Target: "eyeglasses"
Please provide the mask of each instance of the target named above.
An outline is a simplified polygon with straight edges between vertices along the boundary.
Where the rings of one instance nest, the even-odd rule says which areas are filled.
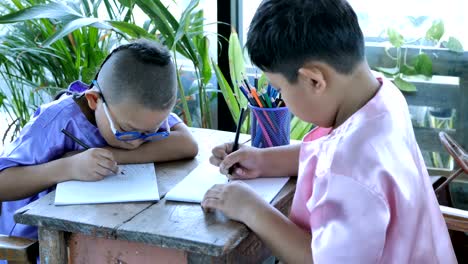
[[[160,140],[169,136],[170,132],[170,128],[169,126],[168,119],[165,120],[165,124],[167,131],[156,132],[152,133],[143,133],[136,131],[129,131],[123,132],[117,131],[115,127],[105,100],[101,89],[97,81],[93,79],[92,84],[97,87],[101,95],[103,101],[104,111],[110,125],[111,130],[117,139],[121,141],[131,141],[135,140],[142,139],[146,141],[155,141]]]

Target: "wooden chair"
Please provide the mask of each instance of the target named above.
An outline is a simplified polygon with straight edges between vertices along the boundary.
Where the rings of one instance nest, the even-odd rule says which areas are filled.
[[[468,153],[454,140],[450,136],[444,132],[440,132],[439,137],[447,152],[452,156],[459,167],[456,171],[446,174],[443,181],[435,186],[435,192],[439,199],[439,202],[444,201],[441,205],[441,210],[447,223],[448,229],[464,232],[468,232],[468,211],[463,210],[450,207],[451,205],[450,200],[448,200],[450,193],[447,188],[448,184],[463,173],[468,174]],[[444,204],[446,198],[448,204]]]
[[[29,264],[36,263],[36,259],[38,255],[38,244],[36,240],[32,240],[24,238],[16,237],[12,237],[0,235],[0,260],[7,260],[9,264]]]
[[[7,260],[9,264],[29,264],[36,263],[36,259],[39,254],[38,241],[24,238],[8,236],[0,234],[0,260]],[[1,213],[1,203],[0,201],[0,215]]]
[[[441,142],[447,151],[454,159],[457,164],[460,168],[453,172],[446,170],[429,170],[429,175],[438,175],[439,179],[434,179],[433,186],[440,205],[440,208],[448,228],[457,258],[460,263],[468,263],[468,237],[466,233],[468,232],[468,211],[459,209],[453,207],[451,196],[448,186],[450,182],[463,173],[468,174],[468,154],[460,145],[444,132],[440,132],[439,137]]]

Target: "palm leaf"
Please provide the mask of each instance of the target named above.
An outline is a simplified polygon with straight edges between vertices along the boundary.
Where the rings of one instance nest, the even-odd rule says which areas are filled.
[[[52,3],[42,5],[38,5],[26,8],[0,17],[0,24],[5,24],[18,22],[41,18],[56,19],[61,19],[59,20],[68,19],[75,19],[82,16],[74,10],[63,4],[55,2],[50,2]]]
[[[292,117],[294,118],[291,121],[290,131],[291,133],[290,135],[291,139],[297,140],[301,140],[314,126],[313,124],[303,121],[296,117]]]
[[[114,28],[104,23],[99,19],[97,18],[79,18],[74,20],[73,20],[67,24],[61,29],[56,32],[45,41],[42,45],[42,46],[46,47],[60,39],[68,35],[74,31],[83,27],[90,26],[90,25],[98,27],[102,29],[107,29],[109,30]]]
[[[231,79],[235,95],[239,100],[240,105],[244,108],[247,104],[247,100],[241,94],[239,87],[241,85],[242,81],[246,76],[246,72],[242,49],[237,33],[233,27],[229,39],[229,48],[228,53]]]
[[[133,38],[144,38],[153,39],[156,37],[150,34],[144,29],[134,24],[126,22],[116,21],[107,21],[110,25],[121,32],[125,33]]]
[[[176,44],[180,41],[189,30],[190,24],[192,21],[192,11],[198,6],[199,2],[199,0],[192,0],[189,4],[187,8],[183,11],[174,39],[174,41],[172,49],[174,49]]]
[[[220,69],[216,63],[212,59],[212,65],[216,75],[218,83],[226,103],[233,119],[233,120],[237,120],[239,116],[240,112],[239,105],[237,99],[227,81],[224,77]]]
[[[200,54],[202,62],[201,66],[202,72],[202,81],[204,85],[207,85],[210,80],[212,76],[212,71],[210,61],[209,49],[210,43],[209,45],[209,40],[206,36],[200,41],[200,45],[198,49],[198,50]]]

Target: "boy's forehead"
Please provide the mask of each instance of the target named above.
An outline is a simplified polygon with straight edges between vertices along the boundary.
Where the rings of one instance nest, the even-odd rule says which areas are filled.
[[[125,125],[129,126],[134,129],[145,131],[151,131],[157,129],[168,117],[171,111],[167,110],[165,111],[149,109],[141,105],[130,100],[125,100],[118,104],[112,105],[112,110],[115,114],[115,118],[117,122],[121,125]]]

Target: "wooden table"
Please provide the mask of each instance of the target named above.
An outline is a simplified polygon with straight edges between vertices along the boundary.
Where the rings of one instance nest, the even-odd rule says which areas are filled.
[[[220,213],[205,214],[199,204],[179,203],[164,200],[164,195],[201,162],[207,161],[214,146],[234,139],[234,133],[194,128],[192,130],[199,145],[199,155],[193,160],[156,164],[156,171],[161,202],[130,203],[91,205],[57,206],[53,205],[55,193],[51,193],[17,211],[14,218],[18,223],[39,226],[39,241],[41,260],[42,264],[83,263],[215,263],[260,263],[271,254],[265,246],[244,224],[228,220]],[[295,187],[295,179],[291,179],[272,203],[284,213],[289,211]],[[247,135],[241,135],[241,143],[250,137]]]

